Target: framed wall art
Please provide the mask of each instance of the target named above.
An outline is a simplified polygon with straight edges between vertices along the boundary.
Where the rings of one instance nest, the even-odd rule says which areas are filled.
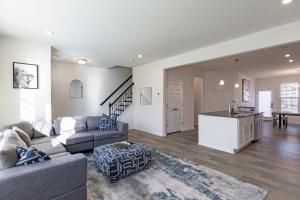
[[[38,84],[39,80],[38,79],[38,65],[34,64],[23,63],[17,62],[13,62],[13,88],[18,89],[38,89],[39,85]]]

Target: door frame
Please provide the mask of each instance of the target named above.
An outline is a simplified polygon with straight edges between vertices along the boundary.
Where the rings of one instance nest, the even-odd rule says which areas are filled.
[[[182,109],[181,118],[181,130],[179,131],[183,131],[184,129],[184,81],[182,80],[178,80],[173,79],[169,80],[166,80],[166,84],[165,86],[166,90],[164,111],[165,113],[165,124],[164,122],[165,128],[165,135],[167,135],[175,132],[168,132],[168,128],[167,124],[168,120],[168,82],[172,81],[175,82],[181,82],[182,84],[182,100],[181,111]]]
[[[272,113],[274,110],[273,111],[274,107],[274,90],[272,89],[258,89],[257,92],[256,96],[257,98],[256,97],[257,101],[257,110],[259,113],[259,92],[262,91],[270,91],[271,93],[271,104],[273,104],[273,107],[271,109],[271,116],[272,114]],[[272,116],[270,117],[263,117],[264,120],[272,120]]]

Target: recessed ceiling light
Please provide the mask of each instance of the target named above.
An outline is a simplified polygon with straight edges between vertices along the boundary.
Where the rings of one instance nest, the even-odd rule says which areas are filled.
[[[285,4],[289,4],[293,2],[293,0],[281,0],[282,4],[287,5]]]
[[[291,63],[295,61],[292,59],[289,60],[290,64]]]
[[[288,58],[292,55],[289,54],[286,54],[285,57]]]
[[[83,65],[87,63],[87,60],[85,59],[77,59],[77,63],[82,64]]]
[[[56,33],[54,32],[49,30],[45,30],[45,33],[50,36],[54,35]]]
[[[139,54],[138,57],[141,58],[144,56],[141,54]]]

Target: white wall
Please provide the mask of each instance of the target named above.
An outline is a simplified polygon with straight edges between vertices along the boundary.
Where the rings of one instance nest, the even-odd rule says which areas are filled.
[[[1,94],[0,103],[0,126],[22,120],[32,121],[51,120],[51,49],[50,45],[23,40],[0,36],[0,90]],[[39,66],[39,89],[13,89],[13,62],[20,62],[40,65]]]
[[[165,136],[164,127],[165,120],[164,115],[164,87],[165,73],[163,68],[153,67],[149,68],[145,66],[146,67],[139,67],[133,68],[133,82],[135,82],[133,96],[134,94],[133,125],[135,129],[147,132],[161,136]],[[152,87],[152,105],[140,105],[140,89],[144,87]]]
[[[255,107],[256,98],[255,83],[255,79],[246,75],[239,73],[237,75],[237,79],[240,87],[236,89],[234,89],[234,95],[237,100],[238,106],[253,107]],[[244,79],[249,80],[250,82],[250,101],[248,102],[243,102],[242,95],[242,80]]]
[[[123,67],[110,69],[105,69],[101,68],[55,61],[52,66],[52,91],[53,113],[53,118],[60,116],[68,116],[91,115],[97,115],[105,113],[108,113],[108,102],[100,107],[100,103],[123,82],[132,74],[132,69]],[[69,98],[69,83],[75,79],[81,80],[83,83],[83,98]],[[123,86],[118,94],[114,95],[111,99],[111,103],[120,93],[122,89],[123,92],[130,82],[128,82],[127,85]]]
[[[232,40],[182,54],[147,64],[136,67],[133,70],[133,74],[135,85],[135,91],[134,98],[136,99],[140,98],[137,92],[142,87],[154,87],[153,104],[150,106],[142,106],[136,103],[134,106],[134,128],[162,136],[165,136],[164,125],[164,114],[163,110],[164,106],[164,69],[208,60],[212,59],[236,54],[255,50],[283,44],[298,41],[300,40],[300,20],[292,23],[270,29],[252,34]],[[158,91],[161,95],[155,95]]]
[[[234,87],[234,73],[231,71],[205,71],[204,75],[204,79],[203,106],[203,112],[207,112],[218,111],[227,110],[229,102],[233,100],[234,98],[233,94],[234,90],[233,85]],[[225,82],[224,89],[225,90],[221,91],[216,90],[216,84],[219,84],[219,81],[221,77]]]
[[[197,125],[198,125],[198,115],[202,112],[203,106],[203,79],[204,78],[194,77],[194,124]]]
[[[273,100],[274,106],[273,111],[280,111],[280,84],[283,83],[295,82],[299,82],[297,75],[291,75],[289,76],[276,77],[268,78],[256,79],[256,93],[260,90],[272,90],[273,94]],[[288,116],[289,120],[289,123],[293,123],[300,124],[300,118],[298,117],[294,117]]]

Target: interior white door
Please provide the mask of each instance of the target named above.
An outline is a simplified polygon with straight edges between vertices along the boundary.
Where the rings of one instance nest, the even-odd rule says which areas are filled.
[[[182,131],[183,127],[183,82],[181,81],[168,81],[167,84],[167,92],[166,113],[166,133],[170,133],[180,131]]]
[[[272,117],[273,104],[272,95],[272,91],[270,90],[260,90],[262,91],[258,91],[258,108],[259,112],[263,112],[263,116],[266,118],[268,118]]]

